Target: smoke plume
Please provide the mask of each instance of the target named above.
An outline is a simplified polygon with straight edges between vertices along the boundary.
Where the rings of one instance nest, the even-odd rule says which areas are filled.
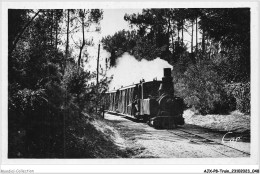
[[[129,55],[128,53],[124,53],[121,57],[118,58],[116,63],[116,67],[110,69],[107,73],[108,77],[113,76],[113,80],[111,82],[109,86],[109,90],[117,89],[121,87],[122,86],[126,86],[134,84],[139,83],[142,78],[146,81],[151,81],[155,78],[157,78],[157,80],[161,80],[163,76],[163,68],[172,68],[172,66],[166,61],[159,58],[153,59],[155,60],[150,61],[143,59],[139,61],[133,56]]]

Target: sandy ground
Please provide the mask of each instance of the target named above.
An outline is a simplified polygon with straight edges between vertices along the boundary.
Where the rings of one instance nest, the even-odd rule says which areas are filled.
[[[194,125],[188,124],[173,130],[159,130],[149,126],[145,123],[134,120],[130,118],[118,115],[105,114],[105,119],[112,129],[114,129],[110,131],[113,132],[115,142],[122,148],[129,149],[135,152],[132,154],[132,158],[217,158],[240,157],[249,157],[250,155],[236,150],[227,146],[227,145],[232,146],[236,143],[249,144],[248,148],[240,149],[245,151],[245,149],[249,152],[250,142],[243,142],[243,139],[239,140],[242,142],[233,142],[231,145],[227,136],[226,139],[225,146],[218,143],[219,142],[221,143],[222,139],[226,132],[215,132],[208,129],[199,127]],[[215,140],[212,142],[204,142],[192,136],[181,131],[181,130],[185,130],[196,133],[197,135],[201,135],[207,138]]]
[[[184,111],[183,117],[185,118],[185,122],[188,124],[198,125],[199,126],[215,130],[222,131],[236,132],[237,133],[250,132],[250,115],[246,115],[239,112],[240,111],[235,111],[233,112],[229,115],[205,115],[207,116],[199,115],[195,114],[192,110],[188,109],[189,110]]]
[[[185,118],[185,123],[187,124],[196,125],[201,127],[210,129],[213,132],[218,132],[216,133],[211,133],[211,139],[215,139],[216,141],[221,142],[218,136],[222,131],[225,134],[224,144],[250,153],[250,115],[247,115],[242,113],[238,111],[233,112],[228,115],[205,115],[207,116],[199,115],[195,114],[192,110],[188,109],[189,110],[184,111],[183,117]],[[215,135],[218,138],[214,138]],[[225,141],[226,139],[229,141]],[[207,132],[206,135],[207,137]]]

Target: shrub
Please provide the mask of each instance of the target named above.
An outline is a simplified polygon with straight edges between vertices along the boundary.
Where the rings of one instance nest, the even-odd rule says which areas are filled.
[[[187,69],[184,73],[180,73],[174,69],[174,76],[176,76],[175,81],[175,90],[177,95],[183,98],[186,105],[191,106],[198,110],[201,114],[218,113],[223,113],[221,114],[227,113],[233,108],[234,102],[231,96],[227,95],[224,89],[224,83],[222,79],[218,74],[216,70],[214,65],[211,60],[202,60],[194,64],[188,64]]]
[[[15,158],[19,157],[28,158],[32,157],[35,158],[50,157],[51,155],[59,158],[62,154],[62,139],[57,137],[62,137],[62,132],[60,131],[62,128],[62,112],[61,108],[62,104],[62,96],[60,91],[59,93],[60,87],[56,86],[50,83],[46,89],[40,89],[34,90],[25,88],[14,92],[14,90],[10,93],[8,107],[9,105],[8,116],[8,124],[9,128],[8,139],[9,146],[8,151],[8,158]]]
[[[244,113],[250,113],[250,82],[246,83],[232,83],[225,85],[225,89],[228,94],[229,95],[234,97],[236,101],[236,109]]]

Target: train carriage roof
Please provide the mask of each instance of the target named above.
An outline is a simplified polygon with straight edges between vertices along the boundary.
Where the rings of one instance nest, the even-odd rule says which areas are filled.
[[[114,93],[118,91],[119,89],[120,91],[123,90],[128,89],[136,87],[136,85],[140,85],[142,83],[138,83],[131,85],[119,88],[115,90],[112,90],[105,93]],[[163,81],[153,80],[155,81],[142,82],[143,84],[152,83],[160,83]]]

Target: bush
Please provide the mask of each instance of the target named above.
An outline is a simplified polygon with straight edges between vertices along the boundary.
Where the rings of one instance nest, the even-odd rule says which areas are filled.
[[[225,89],[228,94],[229,95],[235,98],[236,102],[236,109],[244,113],[250,113],[250,82],[246,83],[232,83],[225,85]]]
[[[93,106],[97,95],[94,86],[89,87],[86,82],[91,78],[91,74],[87,72],[84,72],[82,68],[78,68],[76,64],[72,62],[68,63],[64,75],[59,72],[59,68],[56,64],[50,63],[43,64],[41,71],[40,72],[47,75],[37,79],[31,86],[33,88],[16,83],[9,83],[8,101],[8,140],[8,158],[63,158],[64,156],[69,158],[74,157],[83,157],[87,158],[94,157],[96,152],[88,152],[87,149],[97,150],[95,146],[99,143],[93,143],[95,137],[92,137],[92,131],[97,136],[99,135],[90,124],[87,124],[83,111]],[[82,133],[89,135],[85,136],[91,140],[84,139],[83,142],[75,137],[83,137]],[[67,154],[64,154],[64,146],[66,149]],[[101,81],[100,86],[103,86],[103,81]],[[102,140],[102,135],[99,136]]]
[[[49,157],[53,156],[58,157],[62,156],[62,139],[58,137],[62,137],[62,132],[60,131],[62,128],[62,112],[61,108],[62,104],[62,96],[60,91],[59,93],[60,88],[56,84],[56,88],[54,84],[49,84],[47,89],[40,89],[34,90],[25,88],[14,92],[16,90],[12,90],[11,89],[12,93],[10,93],[8,107],[9,105],[8,116],[8,127],[9,125],[8,134],[8,141],[9,145],[8,152],[8,158],[15,158],[19,157],[26,158],[38,158]]]
[[[187,69],[184,73],[180,73],[177,68],[174,68],[174,74],[175,88],[176,94],[184,99],[185,104],[189,107],[193,107],[198,110],[202,114],[208,114],[212,113],[217,114],[223,114],[227,113],[233,109],[234,103],[234,99],[225,92],[224,87],[224,83],[222,79],[218,74],[215,67],[213,62],[210,60],[202,60],[194,64],[191,63],[187,65]]]
[[[88,72],[83,71],[83,69],[78,67],[75,63],[71,62],[66,67],[65,72],[63,78],[62,85],[64,89],[66,89],[73,99],[71,101],[78,105],[81,110],[82,110],[89,107],[94,99],[92,98],[95,98],[95,92],[92,96],[93,91],[91,87],[89,87],[87,83],[92,77],[92,75]]]

